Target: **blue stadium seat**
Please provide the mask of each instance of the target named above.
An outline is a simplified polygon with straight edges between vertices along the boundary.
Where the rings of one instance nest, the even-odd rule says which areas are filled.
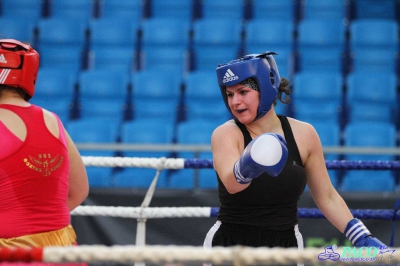
[[[307,119],[306,122],[310,123],[314,127],[318,134],[322,145],[323,149],[327,147],[335,147],[340,146],[341,140],[341,129],[339,123],[331,119],[322,120],[318,119]],[[337,170],[331,169],[330,171],[328,168],[328,173],[332,184],[336,189],[339,188],[339,174]],[[326,161],[336,160],[340,159],[339,154],[335,154],[329,153],[324,152],[324,157]],[[308,185],[306,187],[305,191],[309,191]]]
[[[151,18],[143,21],[141,25],[142,34],[141,43],[141,69],[151,70],[152,69],[174,69],[183,73],[188,70],[188,55],[190,32],[190,27],[189,23],[183,23],[180,19],[174,18]]]
[[[190,32],[190,27],[187,23],[183,23],[179,18],[150,18],[145,20],[141,23],[142,37],[142,44],[144,48],[157,46],[164,47],[181,47],[187,49],[189,42]]]
[[[379,72],[379,74],[371,75],[371,72],[356,71],[348,75],[347,80],[346,108],[347,120],[352,121],[375,121],[396,122],[396,112],[398,107],[397,98],[397,78],[395,74],[390,72]]]
[[[68,47],[77,48],[82,48],[82,46],[85,42],[85,36],[87,27],[86,23],[84,23],[66,18],[47,18],[41,19],[38,23],[38,42],[40,46],[45,45],[57,45],[57,47],[68,48]]]
[[[382,171],[360,170],[352,171],[346,174],[339,189],[342,191],[361,192],[361,193],[372,192],[393,192],[395,185],[393,174],[389,171]]]
[[[217,0],[219,1],[211,0],[201,0],[201,6],[202,18],[207,18],[218,19],[222,18],[227,19],[231,19],[240,20],[244,18],[244,14],[245,2],[244,0]]]
[[[72,20],[68,18],[49,18],[47,19],[41,19],[38,23],[38,51],[41,57],[41,66],[46,67],[54,67],[67,69],[78,72],[83,67],[83,57],[86,39],[86,24],[79,21]]]
[[[398,52],[399,37],[398,35],[399,27],[396,21],[392,20],[376,19],[361,19],[351,22],[349,30],[350,35],[349,42],[349,46],[353,62],[352,71],[368,70],[369,71],[384,71],[397,72],[396,68]]]
[[[108,17],[104,18],[94,19],[89,22],[90,44],[91,48],[95,48],[99,47],[103,48],[106,47],[117,48],[115,47],[123,48],[127,48],[133,50],[137,50],[138,33],[139,27],[139,23],[131,20],[132,19],[121,17]]]
[[[184,121],[178,124],[177,129],[177,144],[194,144],[211,145],[211,136],[216,127],[220,125],[218,122],[212,121],[208,121],[204,119],[194,119],[192,120]]]
[[[194,145],[211,145],[211,135],[215,128],[221,124],[203,119],[194,119],[179,123],[177,127],[177,144]],[[186,189],[193,189],[195,185],[194,175],[202,176],[199,182],[203,188],[210,187],[214,184],[209,177],[211,169],[183,169],[174,171],[169,175],[169,180],[171,188]],[[177,156],[184,159],[206,157],[210,158],[211,153],[206,151],[197,154],[192,152],[179,152]],[[204,174],[200,172],[205,171]],[[215,176],[215,173],[211,173]]]
[[[360,19],[370,19],[368,18],[377,19],[396,19],[397,1],[391,0],[355,0],[351,1],[354,7],[354,12],[353,19],[357,20]]]
[[[234,45],[230,47],[219,45],[206,45],[202,46],[196,46],[194,53],[193,66],[193,70],[198,70],[215,69],[219,64],[226,63],[241,56],[238,51],[237,47]]]
[[[395,52],[397,51],[399,42],[399,38],[398,34],[399,30],[399,26],[395,20],[381,19],[359,19],[353,21],[350,25],[349,31],[350,35],[350,47],[351,51],[356,51],[362,49],[378,49],[389,50]]]
[[[397,53],[389,50],[381,49],[362,49],[355,51],[356,50],[351,51],[351,59],[352,59],[350,72],[356,72],[354,71],[375,73],[380,72],[385,72],[396,73],[397,69],[398,57]]]
[[[370,121],[354,121],[356,122],[351,122],[346,125],[344,133],[344,140],[346,146],[358,147],[389,147],[391,148],[396,146],[396,131],[395,127],[393,123],[377,121],[376,122]],[[389,155],[347,155],[346,158],[350,160],[389,160],[393,159],[393,156]]]
[[[129,75],[119,71],[114,71],[103,69],[99,70],[85,71],[81,72],[78,78],[79,92],[80,116],[83,117],[101,117],[118,121],[124,120],[124,112],[127,105]]]
[[[327,120],[323,121],[319,120],[314,120],[307,120],[316,130],[318,134],[323,148],[328,147],[335,147],[340,146],[341,140],[341,129],[339,123],[332,120]],[[328,170],[329,175],[332,183],[335,188],[338,188],[338,170]],[[339,155],[330,153],[331,154],[324,154],[325,160],[336,160],[340,159]]]
[[[221,124],[217,122],[204,119],[193,119],[178,123],[177,128],[176,136],[176,140],[177,144],[194,145],[211,145],[211,136],[213,131]],[[197,155],[196,152],[187,151],[183,151],[178,153],[179,158],[196,158],[200,154],[204,152],[200,152]],[[207,154],[209,153],[205,152]]]
[[[51,8],[50,17],[57,18],[68,18],[71,20],[79,20],[87,23],[90,19],[94,18],[94,1],[90,0],[51,0]]]
[[[136,98],[133,99],[133,105],[134,119],[147,119],[157,121],[161,121],[169,123],[176,123],[178,114],[179,100],[177,99],[167,99],[153,98],[144,98],[140,99]]]
[[[120,129],[120,124],[110,120],[106,120],[102,118],[82,118],[80,119],[72,120],[67,123],[67,129],[72,139],[77,143],[113,143],[117,142],[118,137]],[[92,151],[91,154],[101,154],[105,153],[108,154],[112,154],[115,152],[103,151]],[[90,153],[85,151],[86,154]]]
[[[345,32],[346,28],[341,20],[331,20],[311,18],[300,21],[298,26],[299,40],[300,49],[307,48],[311,49],[314,48],[333,48],[342,50],[345,43]]]
[[[113,187],[122,188],[135,188],[144,189],[149,187],[153,180],[156,174],[157,170],[152,168],[138,168],[131,167],[118,171],[113,175],[112,180]],[[157,188],[164,188],[168,187],[167,180],[167,170],[162,170],[158,178]],[[141,158],[157,158],[164,157],[163,154],[155,153],[144,152],[142,153],[136,153],[134,157]]]
[[[149,48],[148,46],[146,50],[142,49],[140,53],[140,71],[146,70],[147,71],[162,71],[165,69],[171,70],[182,76],[188,72],[189,66],[189,50],[183,48],[175,47],[157,47]]]
[[[215,69],[219,63],[225,63],[238,57],[241,46],[241,42],[242,24],[240,20],[236,19],[233,20],[229,19],[201,19],[194,22],[193,29],[193,45],[194,57],[193,70],[200,70]]]
[[[307,121],[312,119],[314,120],[319,119],[323,121],[327,120],[331,120],[337,123],[341,122],[340,118],[342,107],[342,95],[343,79],[340,73],[328,72],[321,72],[323,73],[307,71],[295,74],[293,81],[293,101],[295,117],[298,119]],[[312,106],[316,106],[317,104],[319,108],[312,108]]]
[[[94,144],[107,143],[115,143],[117,140],[119,129],[119,124],[102,118],[83,118],[81,119],[69,121],[66,126],[67,130],[74,142],[78,145],[88,143]],[[111,187],[111,179],[114,168],[112,167],[103,167],[87,166],[86,168],[89,180],[89,185],[92,187]],[[101,151],[103,150],[86,150],[80,149],[81,156],[104,156],[111,157],[115,156],[115,152],[111,150]]]
[[[123,143],[149,144],[171,144],[173,140],[174,134],[174,126],[172,123],[168,123],[160,124],[151,120],[145,119],[133,119],[135,120],[126,121],[122,124],[121,141]],[[136,153],[135,151],[131,152],[127,151],[125,154],[132,156],[132,154]]]
[[[301,15],[302,19],[308,19],[312,18],[330,20],[330,19],[339,20],[343,20],[347,18],[347,11],[349,7],[346,0],[326,0],[322,1],[318,0],[304,0],[306,1],[301,1],[301,5],[302,13]]]
[[[164,71],[141,70],[143,71],[136,72],[131,75],[131,81],[133,89],[132,98],[134,109],[134,115],[135,119],[148,118],[160,118],[175,122],[181,93],[181,85],[182,79],[180,74],[174,71],[162,70]]]
[[[207,100],[203,99],[203,100],[194,98],[186,99],[186,111],[187,115],[186,119],[189,120],[205,119],[203,120],[213,121],[217,122],[221,124],[225,122],[231,118],[231,116],[222,100],[220,95],[220,98],[211,100]]]
[[[127,18],[113,17],[106,17],[93,20],[90,21],[89,27],[90,35],[89,68],[100,69],[98,68],[120,69],[118,70],[129,72],[136,69],[136,53],[138,49],[138,34],[139,24]]]
[[[325,120],[325,121],[309,119],[311,120],[306,121],[311,124],[316,130],[319,136],[321,143],[323,147],[331,147],[340,146],[341,138],[341,130],[340,125],[336,122],[332,120]],[[336,154],[326,154],[325,157],[328,160],[334,160],[338,159],[338,155]]]
[[[348,121],[377,121],[394,122],[396,115],[396,109],[393,108],[393,105],[386,105],[382,103],[362,101],[357,101],[351,102],[351,103],[346,110],[346,114]]]
[[[63,122],[69,120],[74,98],[74,93],[77,77],[74,73],[54,68],[39,68],[38,77],[36,84],[35,95],[30,102],[57,114]]]
[[[10,17],[15,19],[18,18],[23,18],[23,20],[28,20],[37,21],[42,17],[43,13],[43,0],[1,0],[1,16],[5,18],[6,17]]]
[[[137,68],[136,51],[131,48],[109,47],[97,47],[89,50],[89,70],[95,69],[96,70],[100,69],[117,70],[122,72],[129,73],[133,71]]]
[[[344,67],[345,53],[341,51],[321,48],[322,49],[312,49],[300,51],[298,55],[298,72],[305,71],[324,71],[341,73],[347,71]]]
[[[167,70],[162,71],[148,71],[144,70],[142,71],[136,72],[131,75],[131,80],[133,87],[133,97],[139,99],[151,98],[152,99],[175,99],[179,98],[182,79],[182,77],[175,72]]]
[[[186,118],[187,120],[200,119],[218,121],[222,123],[228,119],[230,115],[221,97],[221,92],[216,79],[214,70],[204,70],[202,71],[193,71],[188,74],[185,80],[185,99],[184,99]]]
[[[299,63],[299,71],[312,70],[310,71],[318,70],[335,71],[339,72],[343,70],[343,64],[345,48],[345,26],[341,20],[329,20],[321,18],[317,19],[313,19],[306,19],[300,22],[298,26],[298,41]]]
[[[179,170],[173,170],[168,174],[167,179],[168,188],[175,189],[185,189],[190,190],[194,189],[196,185],[195,183],[195,179],[194,177],[198,171],[197,169],[181,169]]]
[[[74,92],[75,84],[76,86],[77,77],[74,73],[70,72],[66,72],[62,70],[54,68],[44,68],[40,67],[38,74],[38,78],[36,82],[35,97],[37,96],[44,97],[48,97],[47,100],[58,100],[51,97],[57,97],[61,98],[66,97],[71,97]]]
[[[0,16],[0,38],[5,39],[16,39],[20,41],[29,43],[34,46],[34,32],[36,25],[36,21],[27,19],[21,20],[16,19],[12,17],[8,17]]]
[[[121,143],[126,144],[139,144],[143,145],[148,144],[152,145],[161,144],[171,144],[173,139],[174,131],[174,127],[172,123],[161,123],[145,119],[139,119],[137,120],[127,121],[123,123],[121,133]],[[123,187],[148,188],[150,185],[156,173],[156,169],[144,168],[135,168],[125,168],[115,174],[113,177],[114,186],[119,187]],[[160,152],[148,151],[124,151],[122,156],[130,157],[153,158],[168,157],[168,152],[158,151]],[[166,169],[160,173],[157,185],[160,187],[167,187],[166,173]]]
[[[318,108],[312,108],[309,106],[315,106],[321,100],[313,99],[297,99],[294,103],[294,111],[296,119],[304,121],[313,120],[319,119],[317,120],[333,119],[336,123],[340,123],[340,117],[339,113],[341,112],[341,104],[336,101],[331,101],[323,105]]]
[[[83,67],[83,52],[79,49],[75,49],[71,48],[61,49],[61,47],[55,47],[44,45],[39,45],[40,49],[39,54],[40,52],[40,62],[43,67],[49,68],[56,67],[61,69],[65,69],[67,71],[73,71],[77,74]]]
[[[263,19],[267,18],[272,20],[279,19],[285,21],[294,21],[296,17],[295,6],[295,1],[293,0],[268,1],[263,0],[252,0],[251,10],[253,15],[251,15],[252,19]]]
[[[100,4],[100,17],[105,18],[129,18],[132,22],[137,23],[143,18],[143,0],[121,0],[117,1],[113,0],[103,0],[99,2]]]
[[[267,51],[274,51],[278,53],[282,50],[285,51],[293,49],[294,41],[294,23],[290,21],[287,21],[279,19],[272,20],[268,18],[261,18],[259,19],[253,19],[247,22],[244,27],[245,33],[245,49],[247,53],[259,53]],[[263,34],[266,28],[268,29],[268,34]]]
[[[369,122],[351,122],[346,127],[344,133],[345,146],[352,147],[381,147],[392,148],[396,147],[396,128],[392,123],[382,122]],[[341,191],[359,191],[363,192],[380,191],[393,191],[394,187],[394,177],[392,171],[378,170],[373,171],[369,170],[359,170],[355,171],[349,170],[344,175],[341,187]],[[354,154],[346,155],[346,160],[379,161],[379,160],[384,161],[393,160],[393,156],[389,155],[376,155]]]
[[[159,0],[152,0],[150,10],[151,16],[149,17],[156,18],[172,18],[181,20],[182,23],[190,23],[194,16],[193,11],[193,6],[194,4],[192,0],[175,0],[171,1]]]
[[[294,48],[294,23],[291,21],[279,19],[261,18],[259,19],[253,19],[247,22],[244,29],[245,33],[244,46],[246,54],[258,53],[262,53],[266,51],[271,51],[276,52],[279,56],[275,56],[279,69],[280,75],[286,77],[292,76],[293,68],[293,56],[292,52]],[[267,27],[268,29],[268,34],[261,34]]]

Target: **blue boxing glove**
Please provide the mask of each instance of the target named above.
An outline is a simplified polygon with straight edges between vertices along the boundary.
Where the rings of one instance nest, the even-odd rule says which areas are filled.
[[[245,184],[250,182],[265,172],[271,176],[275,177],[280,174],[286,163],[288,152],[285,139],[280,135],[272,133],[264,133],[251,141],[247,146],[239,159],[234,166],[234,174],[238,183]]]
[[[379,248],[386,245],[376,238],[372,236],[370,232],[365,226],[359,219],[353,218],[355,219],[350,220],[344,232],[346,236],[352,243],[354,245],[357,247],[375,247]]]

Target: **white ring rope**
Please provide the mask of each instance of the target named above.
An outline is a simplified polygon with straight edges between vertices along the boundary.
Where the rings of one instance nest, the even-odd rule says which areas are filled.
[[[71,212],[72,215],[89,216],[105,216],[127,218],[177,218],[194,217],[199,218],[203,217],[210,218],[211,207],[148,207],[144,208],[140,207],[124,207],[120,206],[116,207],[112,206],[79,206]]]
[[[319,260],[317,256],[325,250],[322,248],[306,248],[302,251],[295,248],[256,248],[236,246],[227,248],[223,247],[214,247],[211,249],[204,249],[203,247],[187,246],[174,246],[176,245],[164,246],[157,245],[151,246],[139,246],[127,245],[123,246],[117,245],[109,247],[96,245],[88,246],[61,247],[46,247],[43,251],[43,261],[56,263],[63,262],[84,262],[91,263],[98,262],[102,263],[109,262],[129,263],[136,262],[150,262],[154,263],[169,262],[209,262],[217,264],[224,263],[233,263],[233,265],[242,265],[259,264],[266,265],[266,263],[273,265],[284,265],[296,263],[306,263],[319,264],[324,262]],[[395,252],[390,257],[389,254],[383,254],[381,260],[379,255],[376,256],[376,261],[366,262],[368,265],[385,264],[394,264],[400,262],[400,252]],[[360,261],[356,262],[352,261],[343,261],[341,260],[334,263],[352,264],[356,263],[360,264]],[[334,252],[342,254],[343,248],[339,246]],[[332,263],[329,259],[325,262]],[[393,248],[398,251],[400,248]]]
[[[83,161],[86,166],[111,167],[132,167],[143,168],[166,169],[184,169],[184,158],[150,158],[128,157],[112,157],[90,156],[82,156]]]

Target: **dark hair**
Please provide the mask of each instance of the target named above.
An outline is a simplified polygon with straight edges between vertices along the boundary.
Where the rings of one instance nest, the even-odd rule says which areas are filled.
[[[278,94],[273,104],[276,106],[278,98],[282,103],[287,104],[289,104],[291,101],[291,96],[290,98],[291,90],[290,88],[292,84],[291,85],[290,81],[285,78],[281,78],[280,86],[279,86],[278,90]],[[284,98],[283,97],[282,93],[284,93],[286,94]]]
[[[31,97],[31,96],[27,94],[24,90],[18,87],[14,87],[5,85],[0,85],[0,95],[1,97],[1,92],[7,90],[7,91],[11,91],[16,93],[22,97],[25,101],[29,101]]]

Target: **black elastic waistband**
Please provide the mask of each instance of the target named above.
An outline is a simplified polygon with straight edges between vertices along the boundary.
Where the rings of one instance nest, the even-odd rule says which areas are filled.
[[[260,226],[247,225],[241,224],[234,224],[230,223],[222,222],[220,226],[221,231],[222,230],[228,230],[232,232],[240,233],[245,234],[258,234],[274,236],[276,235],[283,236],[290,236],[294,235],[294,225],[292,229],[282,230],[273,230],[269,228]]]

